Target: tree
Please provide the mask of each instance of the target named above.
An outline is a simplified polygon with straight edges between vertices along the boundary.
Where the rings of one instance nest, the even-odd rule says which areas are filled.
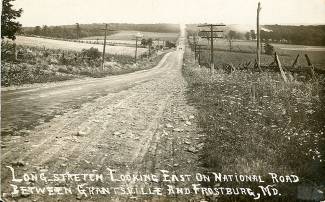
[[[173,48],[176,47],[176,44],[171,42],[167,40],[165,43],[165,46],[169,48]]]
[[[256,35],[255,30],[250,30],[250,34],[253,41],[254,40],[256,39]]]
[[[33,32],[35,35],[40,35],[41,33],[41,27],[40,26],[36,26]]]
[[[79,23],[76,23],[76,38],[79,39],[80,37],[81,29]]]
[[[2,5],[1,24],[1,36],[2,40],[5,36],[6,37],[10,39],[15,40],[16,37],[15,36],[17,32],[21,30],[22,25],[17,21],[14,21],[19,17],[20,17],[23,10],[21,8],[18,10],[16,10],[12,8],[13,6],[11,2],[15,0],[2,0]]]
[[[47,36],[49,32],[48,27],[47,25],[43,25],[42,30],[41,31],[43,36]]]
[[[147,45],[147,41],[144,37],[141,41],[141,45],[146,46]]]
[[[53,29],[52,27],[50,32],[52,37],[63,38],[64,38],[64,35],[62,31],[62,27],[58,26],[54,26]]]
[[[246,32],[245,35],[246,40],[250,40],[251,39],[251,35],[250,32]]]
[[[233,39],[237,36],[237,32],[236,32],[232,30],[230,30],[227,35],[227,39],[229,43],[229,50],[232,51],[232,45]]]
[[[153,44],[153,42],[152,38],[148,38],[150,39],[147,39],[147,44],[150,48]]]

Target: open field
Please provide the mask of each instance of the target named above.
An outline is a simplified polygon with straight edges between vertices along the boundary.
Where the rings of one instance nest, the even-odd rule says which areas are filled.
[[[66,41],[56,40],[41,38],[33,37],[17,36],[16,42],[18,45],[22,45],[39,47],[43,47],[51,49],[58,49],[65,50],[80,51],[83,49],[88,49],[92,47],[96,48],[100,51],[102,51],[103,45],[95,44],[91,44],[81,43]],[[131,47],[115,46],[106,46],[106,53],[110,54],[127,55],[133,56],[135,52],[135,48]],[[147,50],[147,49],[142,48],[138,48],[138,55],[144,54]]]
[[[134,40],[123,40],[115,39],[113,40],[106,40],[108,44],[119,44],[134,45],[136,44],[136,41]],[[90,42],[97,42],[103,44],[104,39],[101,37],[94,39],[81,39],[81,41]]]
[[[108,36],[107,35],[107,39],[110,40],[125,40],[129,41],[130,40],[134,40],[136,34],[140,33],[142,34],[144,38],[150,38],[154,39],[158,38],[161,40],[165,40],[176,41],[179,35],[178,33],[166,33],[152,32],[148,32],[130,31],[121,31]],[[95,40],[100,39],[98,40],[103,40],[104,36],[94,36],[90,37],[86,37],[81,39],[88,40]]]
[[[113,39],[115,40],[106,40],[108,45],[115,46],[131,47],[135,47],[136,43],[136,41],[134,40],[117,40]],[[79,41],[82,41],[86,43],[97,43],[102,44],[104,43],[104,39],[82,39]],[[161,40],[153,40],[153,46],[159,45],[163,45],[164,42]],[[142,41],[138,40],[138,48],[141,47],[141,42]]]
[[[257,54],[251,53],[233,52],[217,50],[214,53],[214,61],[215,65],[231,64],[240,66],[244,64],[244,63],[251,62],[251,65],[253,65]],[[319,67],[324,69],[325,65],[325,61],[321,53],[316,52],[311,54],[309,52],[308,54],[311,60],[315,66]],[[288,65],[288,66],[292,65],[295,59],[296,55],[280,55],[279,58],[282,64],[284,65]],[[265,65],[267,65],[274,61],[274,57],[270,55],[266,55],[264,54],[262,55],[261,56],[261,63]],[[209,56],[210,52],[208,51],[203,51],[201,58],[201,63],[204,64],[208,64],[209,62]],[[307,66],[307,63],[303,54],[304,53],[300,53],[300,57],[297,64],[299,66]]]
[[[218,39],[220,40],[215,40],[214,45],[215,49],[217,50],[215,54],[215,63],[220,64],[227,63],[238,64],[250,61],[253,63],[256,57],[255,53],[256,47],[256,42],[254,41],[235,40],[232,45],[233,47],[233,52],[229,52],[229,44],[227,40],[222,40]],[[286,65],[291,65],[295,59],[298,53],[300,57],[297,63],[301,65],[306,65],[306,61],[303,54],[307,54],[310,58],[312,63],[316,66],[325,68],[325,47],[319,46],[313,46],[293,45],[287,44],[272,44],[274,47],[276,52],[279,54],[281,62],[282,62]],[[273,60],[273,56],[262,54],[262,64],[270,64]],[[203,63],[208,62],[209,52],[205,51],[203,54]],[[208,43],[206,40],[202,40],[198,43],[208,45]],[[209,46],[205,47],[209,49]]]

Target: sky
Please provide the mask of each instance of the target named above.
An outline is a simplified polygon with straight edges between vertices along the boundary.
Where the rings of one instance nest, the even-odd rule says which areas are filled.
[[[65,25],[78,23],[82,24],[95,23],[112,23],[112,22],[125,23],[205,23],[244,24],[251,25],[255,24],[256,18],[256,11],[258,0],[15,0],[14,4],[15,8],[22,8],[24,11],[19,21],[25,26],[50,25]],[[261,12],[261,24],[325,24],[325,0],[260,0],[262,9]]]

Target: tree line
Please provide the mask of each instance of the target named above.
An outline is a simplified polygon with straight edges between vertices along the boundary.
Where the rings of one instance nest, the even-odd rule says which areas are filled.
[[[261,39],[263,42],[278,43],[283,43],[301,45],[324,46],[325,46],[325,25],[304,26],[304,25],[299,26],[277,25],[265,25],[264,28],[267,28],[261,31]],[[256,40],[256,35],[255,30],[251,30],[244,34],[246,40]],[[243,34],[237,33],[232,35],[237,39],[243,38]]]
[[[268,25],[263,27],[273,31],[268,32],[266,31],[261,31],[261,38],[264,39],[269,40],[273,42],[286,42],[292,44],[303,45],[307,45],[324,46],[325,44],[325,25],[302,26],[296,26],[276,25]]]
[[[31,35],[43,36],[56,38],[77,39],[84,37],[97,36],[103,36],[105,32],[103,28],[105,27],[104,24],[100,24],[96,23],[92,24],[81,24],[77,23],[74,25],[52,26],[47,26],[47,25],[32,27],[24,27],[21,32],[22,34]],[[170,32],[174,33],[179,32],[179,26],[172,24],[130,24],[124,23],[118,24],[120,23],[110,23],[108,25],[109,29],[114,30],[133,30],[145,32],[157,32],[170,33]],[[114,31],[107,34],[114,34]]]
[[[45,25],[41,26],[37,26],[33,28],[23,28],[21,32],[21,34],[28,35],[33,35],[49,37],[55,38],[76,39],[83,38],[81,37],[97,36],[104,35],[104,30],[100,29],[95,29],[81,28],[79,24],[75,24],[77,25],[74,27],[68,26],[70,27],[64,26],[49,26]],[[112,34],[111,32],[108,34]]]
[[[325,25],[302,25],[298,26],[288,25],[263,25],[261,32],[261,38],[262,42],[277,43],[284,43],[301,45],[325,46]],[[245,32],[243,31],[237,31],[236,28],[230,25],[222,29],[224,32],[224,38],[229,39],[256,40],[256,30],[249,30]],[[189,35],[195,35],[199,30],[196,24],[188,24],[187,29]]]

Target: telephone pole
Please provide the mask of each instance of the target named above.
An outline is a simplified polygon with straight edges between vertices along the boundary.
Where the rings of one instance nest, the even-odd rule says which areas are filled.
[[[195,34],[193,34],[194,47],[194,51],[195,55],[194,53],[195,57],[195,61],[197,59],[196,50],[197,49],[196,38]]]
[[[139,33],[135,36],[136,43],[135,54],[135,64],[137,61],[137,53],[138,43],[138,39],[143,37],[143,35]]]
[[[138,41],[138,37],[136,35],[136,42],[135,55],[135,64],[137,61],[137,51]]]
[[[260,1],[258,4],[257,13],[257,65],[260,70],[261,70],[260,63],[261,57],[261,53],[260,38],[260,30],[259,17],[261,9],[260,5]]]
[[[106,23],[105,28],[104,43],[103,47],[102,62],[102,71],[104,68],[105,54],[106,45],[107,31],[107,26],[108,26]]]
[[[107,32],[110,31],[116,31],[114,30],[108,30],[107,28],[108,26],[109,25],[105,24],[105,28],[104,31],[105,29],[104,40],[103,48],[102,61],[102,71],[104,69],[105,55],[106,46]]]
[[[207,24],[205,25],[200,25],[197,27],[208,27],[211,29],[208,31],[200,31],[200,33],[207,33],[206,35],[202,36],[201,37],[201,38],[205,38],[209,40],[210,40],[210,70],[213,75],[214,72],[214,58],[213,54],[214,50],[213,42],[215,38],[222,38],[224,37],[214,36],[214,33],[220,32],[224,32],[222,31],[216,31],[212,28],[219,26],[226,26],[222,24]]]

